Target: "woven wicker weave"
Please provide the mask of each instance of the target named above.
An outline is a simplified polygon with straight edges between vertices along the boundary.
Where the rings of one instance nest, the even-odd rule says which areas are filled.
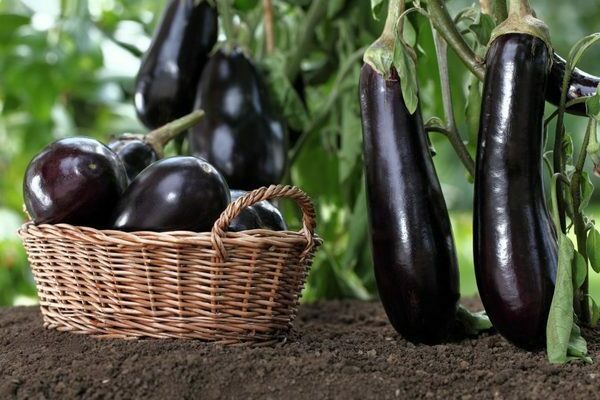
[[[175,232],[162,233],[150,232],[130,233],[71,226],[66,224],[48,225],[23,224],[19,232],[26,249],[36,283],[45,327],[103,337],[124,338],[150,337],[159,338],[194,338],[230,344],[279,340],[291,326],[296,313],[299,298],[312,258],[321,240],[314,234],[315,222],[314,207],[309,197],[297,188],[288,186],[273,186],[253,191],[231,203],[216,222],[211,233]],[[261,230],[226,232],[230,222],[243,208],[262,200],[276,198],[292,198],[303,210],[303,227],[301,232]]]

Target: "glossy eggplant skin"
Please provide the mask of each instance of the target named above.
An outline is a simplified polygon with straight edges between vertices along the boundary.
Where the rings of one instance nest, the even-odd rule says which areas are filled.
[[[281,213],[277,207],[267,200],[263,200],[251,206],[244,208],[236,218],[232,220],[229,226],[229,231],[237,232],[254,229],[268,229],[276,231],[282,231],[287,230],[287,226]],[[230,190],[232,202],[236,200],[248,192],[239,190]]]
[[[267,89],[258,70],[249,58],[239,48],[228,52],[219,50],[212,56],[203,73],[197,94],[195,108],[205,110],[205,117],[190,130],[189,137],[190,148],[193,154],[205,159],[217,168],[225,177],[230,186],[239,189],[250,190],[280,182],[286,167],[288,142],[285,127],[271,105]]]
[[[107,145],[111,150],[113,150],[122,161],[125,167],[129,181],[133,180],[141,171],[160,158],[150,144],[141,139],[136,138],[118,137],[109,142]]]
[[[594,95],[600,82],[600,77],[594,76],[576,68],[571,75],[567,90],[566,102],[582,97],[588,97]],[[554,52],[552,67],[549,74],[546,89],[546,99],[553,104],[559,106],[563,79],[565,74],[566,65],[566,61]],[[582,116],[586,115],[586,108],[585,103],[579,103],[567,108],[567,112],[573,114]]]
[[[140,121],[150,129],[157,128],[192,111],[194,103],[194,89],[198,84],[203,69],[208,59],[209,54],[216,42],[218,33],[218,13],[207,1],[189,0],[170,0],[157,27],[149,49],[143,59],[136,78],[134,100],[136,111]]]
[[[202,232],[210,231],[213,225],[230,201],[229,189],[223,177],[215,168],[205,161],[192,156],[179,156],[159,160],[140,173],[131,183],[119,202],[112,219],[112,228],[125,231],[175,231],[180,230]]]
[[[376,281],[382,303],[392,326],[409,341],[431,344],[443,341],[451,331],[455,317],[459,295],[458,266],[448,213],[430,153],[420,111],[410,115],[402,98],[400,81],[395,69],[387,80],[366,63],[362,69],[359,82],[363,135],[363,149],[366,178],[369,221]]]
[[[49,145],[33,158],[26,169],[23,186],[25,206],[34,223],[41,224],[45,223],[52,224],[61,223],[98,228],[105,228],[113,211],[127,185],[127,178],[124,166],[115,153],[97,140],[83,137],[73,137],[59,140]]]
[[[484,83],[476,166],[474,216],[474,255],[476,278],[481,299],[491,321],[500,334],[518,346],[529,349],[542,346],[545,342],[545,328],[554,289],[557,265],[557,249],[556,238],[546,206],[542,179],[543,123],[546,80],[548,76],[550,56],[547,47],[542,40],[526,34],[512,33],[499,36],[490,46],[486,58],[486,78]]]

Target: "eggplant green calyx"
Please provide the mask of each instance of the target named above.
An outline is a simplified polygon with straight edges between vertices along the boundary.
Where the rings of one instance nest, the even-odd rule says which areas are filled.
[[[536,18],[534,10],[530,6],[527,0],[510,0],[510,10],[508,18],[496,27],[492,33],[488,46],[497,38],[502,35],[513,33],[518,33],[527,34],[541,39],[546,45],[552,54],[552,48],[548,26],[541,20]]]
[[[388,12],[383,32],[379,38],[366,50],[363,59],[365,63],[370,65],[376,72],[388,79],[391,75],[391,71],[394,61],[396,46],[399,45],[399,34],[402,30],[402,25],[400,17],[404,11],[405,5],[404,0],[389,0]]]

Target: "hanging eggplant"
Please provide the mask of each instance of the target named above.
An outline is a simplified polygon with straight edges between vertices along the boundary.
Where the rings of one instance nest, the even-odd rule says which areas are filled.
[[[385,30],[381,37],[365,54],[365,63],[361,72],[359,85],[363,135],[363,145],[370,231],[376,282],[384,309],[393,327],[408,340],[426,343],[438,343],[448,337],[455,319],[459,294],[458,266],[448,213],[441,188],[434,167],[419,107],[411,114],[407,108],[401,88],[401,81],[394,66],[382,70],[373,59],[391,59],[381,53],[394,54],[395,27],[404,2],[391,0]]]
[[[218,17],[216,9],[205,0],[171,0],[167,6],[153,38],[149,49],[143,59],[136,79],[134,101],[138,118],[150,129],[154,129],[191,112],[194,104],[194,89],[198,84],[203,69],[208,59],[209,54],[216,42],[218,31]]]
[[[231,187],[244,190],[250,190],[280,182],[286,169],[288,144],[285,128],[270,102],[269,94],[260,74],[251,60],[239,48],[230,51],[219,50],[211,58],[202,75],[196,98],[196,107],[205,110],[205,117],[200,123],[190,130],[189,137],[190,148],[193,154],[203,158],[216,167],[225,177]]]
[[[557,265],[557,249],[556,238],[546,206],[542,181],[543,123],[546,85],[550,70],[551,50],[546,42],[543,29],[533,29],[527,24],[522,32],[516,32],[514,23],[505,34],[501,24],[494,35],[486,56],[486,74],[484,83],[476,166],[474,214],[474,253],[476,277],[480,295],[487,313],[495,328],[510,341],[523,348],[534,348],[544,345],[547,318],[553,294]],[[527,18],[511,10],[512,20],[530,22],[532,17],[526,13]]]

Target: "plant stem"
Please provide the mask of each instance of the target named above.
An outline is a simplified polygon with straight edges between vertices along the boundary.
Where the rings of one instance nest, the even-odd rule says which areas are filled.
[[[506,0],[493,0],[493,4],[492,9],[494,18],[496,22],[496,24],[498,24],[505,20],[508,16]]]
[[[581,184],[582,174],[587,154],[586,149],[590,140],[590,135],[592,131],[590,124],[597,124],[593,118],[589,118],[588,127],[586,131],[570,185],[571,194],[573,201],[573,221],[577,243],[577,250],[587,262],[588,258],[587,253],[587,235],[586,226],[583,214],[580,210],[581,200]],[[584,282],[578,290],[576,295],[577,305],[577,313],[582,324],[589,325],[591,320],[588,299],[588,279],[587,274]]]
[[[326,102],[319,112],[312,120],[309,126],[305,129],[295,145],[290,152],[289,161],[289,165],[292,165],[299,155],[304,145],[307,141],[311,133],[316,131],[322,126],[329,115],[332,107],[338,99],[342,91],[341,84],[356,65],[357,61],[361,59],[367,47],[362,47],[349,56],[342,65],[337,76],[332,89]],[[356,87],[354,83],[353,85],[354,89]]]
[[[274,39],[273,16],[273,9],[272,0],[263,0],[264,25],[265,36],[266,40],[266,50],[267,54],[272,54],[274,50]]]
[[[148,133],[144,136],[144,140],[151,145],[159,157],[163,157],[164,146],[170,141],[181,134],[183,132],[195,125],[204,117],[204,110],[197,110],[156,129]]]
[[[567,88],[571,77],[570,63],[568,61],[567,63],[561,87],[561,94],[559,103],[555,133],[555,140],[553,150],[553,162],[554,172],[558,172],[563,173],[565,169],[565,163],[562,148],[562,141],[563,143],[565,129],[564,124],[564,114],[566,107]],[[566,230],[566,223],[564,199],[562,195],[558,197],[558,206],[561,225],[561,229],[564,233]],[[557,192],[563,194],[560,181],[558,182]]]
[[[471,49],[457,29],[442,0],[429,0],[428,5],[428,9],[431,22],[440,35],[454,51],[470,71],[478,77],[478,79],[483,80],[484,74],[484,69],[482,63]]]
[[[231,9],[231,5],[230,0],[217,0],[216,5],[217,3],[218,12],[221,18],[221,21],[225,35],[228,41],[233,41],[235,36],[235,32],[233,20],[233,13]]]
[[[327,0],[313,0],[305,18],[304,23],[300,28],[298,34],[299,39],[295,46],[295,50],[289,57],[285,69],[286,75],[290,81],[294,81],[294,80],[300,71],[302,60],[310,47],[315,30],[320,21],[326,16],[327,11],[327,7],[329,3]]]
[[[447,127],[447,137],[450,141],[455,151],[471,176],[474,177],[475,173],[475,164],[464,143],[457,129],[454,115],[449,75],[447,55],[447,45],[441,38],[438,32],[434,32],[434,41],[440,78],[443,104]]]

